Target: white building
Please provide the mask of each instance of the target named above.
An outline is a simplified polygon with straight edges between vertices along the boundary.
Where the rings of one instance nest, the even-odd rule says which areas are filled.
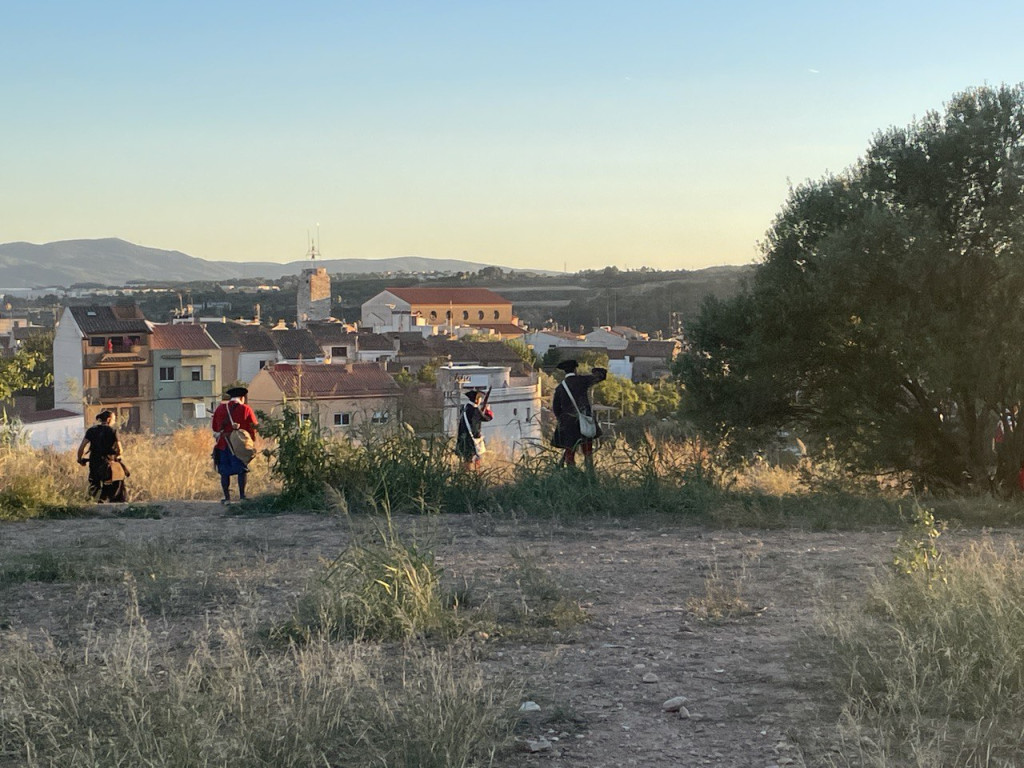
[[[462,406],[467,400],[465,392],[470,389],[491,389],[488,404],[495,416],[491,421],[483,423],[481,433],[489,449],[512,458],[531,444],[541,440],[541,387],[539,378],[535,373],[528,377],[512,378],[508,366],[455,365],[441,366],[437,371],[437,385],[442,392],[443,406],[442,416],[444,433],[454,438],[457,432]]]
[[[38,412],[22,417],[22,429],[31,447],[37,449],[47,448],[58,451],[67,451],[76,448],[84,435],[85,428],[83,415],[64,409],[55,409]]]

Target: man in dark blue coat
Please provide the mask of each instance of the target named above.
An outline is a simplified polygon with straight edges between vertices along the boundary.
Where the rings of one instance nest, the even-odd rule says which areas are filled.
[[[593,417],[592,408],[589,397],[589,389],[594,385],[604,381],[607,375],[606,369],[597,367],[588,375],[576,373],[578,366],[577,360],[567,359],[556,366],[566,374],[562,382],[556,387],[553,399],[552,410],[557,420],[556,427],[552,439],[552,445],[563,449],[564,453],[560,462],[561,466],[575,466],[575,455],[578,448],[583,454],[587,470],[593,470],[593,440],[602,434],[598,424],[595,436],[587,437],[580,432],[580,415]]]

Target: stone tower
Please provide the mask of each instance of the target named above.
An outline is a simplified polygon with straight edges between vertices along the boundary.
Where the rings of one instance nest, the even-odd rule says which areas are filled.
[[[327,321],[331,316],[331,282],[326,268],[316,266],[315,261],[317,254],[316,245],[311,245],[310,252],[310,266],[302,270],[297,297],[297,326],[304,329],[309,322]]]

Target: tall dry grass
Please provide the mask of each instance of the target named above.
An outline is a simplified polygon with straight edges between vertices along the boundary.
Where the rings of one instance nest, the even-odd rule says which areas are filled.
[[[389,650],[370,644],[337,644],[320,635],[278,653],[253,648],[239,623],[229,620],[193,635],[186,654],[171,653],[157,642],[134,602],[130,600],[121,627],[92,626],[78,647],[59,646],[49,639],[4,633],[0,637],[0,765],[92,767],[119,765],[174,766],[417,766],[439,768],[488,764],[510,740],[518,690],[507,684],[485,679],[469,647],[458,644],[435,650],[410,647]]]
[[[198,429],[181,429],[168,436],[121,435],[124,460],[132,472],[127,484],[131,499],[142,501],[177,499],[219,499],[221,495],[218,476],[214,469],[211,456],[213,441],[211,433]],[[250,465],[249,482],[253,493],[278,489],[278,483],[271,481],[267,459],[258,453]]]
[[[217,499],[221,496],[219,480],[212,463],[212,435],[205,430],[183,429],[167,436],[121,434],[124,461],[132,474],[126,482],[128,499],[132,502],[147,502],[165,500]],[[75,451],[36,450],[24,444],[0,449],[0,519],[15,519],[79,508],[91,503],[88,494],[88,469],[77,464]],[[266,458],[259,454],[250,465],[250,487],[254,493],[279,491],[280,485],[271,476]]]
[[[1010,766],[1024,763],[1024,585],[1024,551],[1015,542],[998,547],[986,539],[957,554],[942,553],[940,568],[924,562],[920,568],[900,568],[873,585],[864,603],[855,610],[830,615],[822,622],[830,655],[836,666],[836,679],[845,701],[842,731],[850,750],[841,765],[888,766]]]

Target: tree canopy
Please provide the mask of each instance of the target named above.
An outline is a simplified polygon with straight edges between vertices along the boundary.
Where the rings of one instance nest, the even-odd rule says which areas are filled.
[[[729,301],[708,301],[690,331],[690,347],[677,368],[687,388],[687,412],[706,429],[726,430],[739,437],[758,439],[784,428],[818,441],[830,440],[840,453],[864,471],[908,470],[925,483],[958,486],[983,479],[993,461],[991,438],[997,422],[1024,395],[1024,91],[1023,86],[970,89],[910,126],[878,132],[864,157],[847,171],[796,187],[766,235],[762,259],[744,292]],[[1019,469],[1022,451],[1017,449],[1006,471]]]
[[[37,390],[52,383],[52,350],[53,332],[41,332],[27,338],[10,357],[0,357],[0,401],[8,401],[20,390]]]

